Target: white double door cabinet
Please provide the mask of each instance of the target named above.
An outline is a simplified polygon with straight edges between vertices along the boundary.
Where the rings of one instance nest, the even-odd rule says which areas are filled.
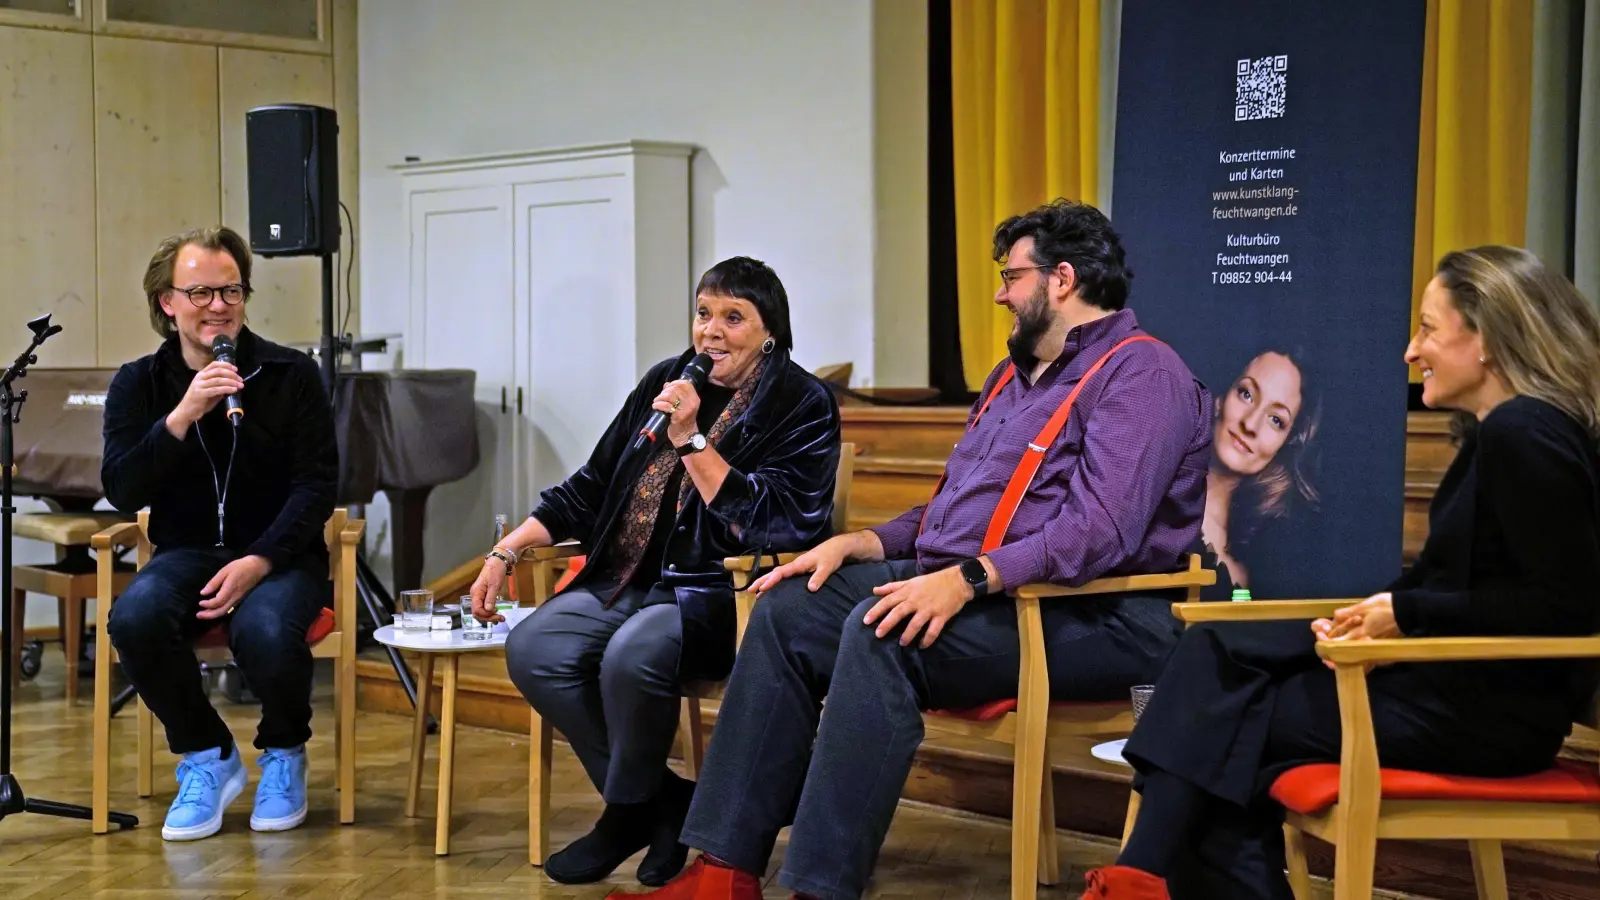
[[[477,473],[436,490],[431,501],[430,522],[471,523],[470,534],[453,534],[430,527],[425,553],[441,565],[455,565],[486,546],[494,512],[509,513],[513,526],[530,512],[540,491],[581,465],[646,368],[690,345],[691,308],[689,166],[692,147],[631,141],[605,146],[402,165],[410,234],[409,312],[402,361],[407,368],[467,368],[476,370],[479,434],[484,456]]]

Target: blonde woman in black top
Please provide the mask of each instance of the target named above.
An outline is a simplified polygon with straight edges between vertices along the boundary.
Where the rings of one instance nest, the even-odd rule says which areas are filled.
[[[1314,652],[1315,642],[1453,635],[1589,635],[1600,629],[1600,317],[1570,283],[1523,249],[1491,246],[1446,255],[1424,294],[1420,327],[1405,356],[1423,371],[1423,400],[1430,408],[1453,409],[1471,424],[1431,506],[1429,536],[1417,563],[1384,591],[1317,622],[1199,625],[1187,631],[1124,753],[1136,769],[1144,803],[1117,865],[1089,872],[1087,898],[1292,898],[1285,876],[1280,809],[1266,794],[1276,777],[1295,765],[1338,760],[1341,734],[1333,675]],[[1591,708],[1600,676],[1589,662],[1559,660],[1387,665],[1368,678],[1380,762],[1387,767],[1488,777],[1525,775],[1550,767],[1574,721]]]

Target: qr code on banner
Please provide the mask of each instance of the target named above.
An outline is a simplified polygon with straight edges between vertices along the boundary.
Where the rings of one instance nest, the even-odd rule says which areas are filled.
[[[1284,117],[1285,112],[1287,55],[1276,55],[1253,60],[1240,58],[1236,65],[1236,92],[1235,121],[1242,121]]]

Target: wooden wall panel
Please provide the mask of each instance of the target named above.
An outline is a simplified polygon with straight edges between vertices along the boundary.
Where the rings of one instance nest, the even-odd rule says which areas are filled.
[[[0,26],[0,196],[0,357],[8,360],[25,346],[29,336],[22,323],[48,311],[64,330],[41,349],[40,364],[51,367],[88,367],[96,364],[96,326],[94,130],[91,43],[89,35]]]
[[[144,270],[159,240],[173,233],[220,222],[219,133],[217,47],[97,36],[94,40],[99,321],[98,365],[114,367],[151,351],[160,340],[149,327],[147,306],[140,286]]]
[[[253,107],[278,103],[307,103],[331,108],[333,101],[333,61],[327,56],[226,48],[219,50],[222,221],[249,238],[248,161],[246,147],[246,112]],[[287,257],[267,259],[255,258],[252,281],[255,293],[248,306],[250,328],[279,343],[316,343],[321,333],[321,263],[318,257]]]

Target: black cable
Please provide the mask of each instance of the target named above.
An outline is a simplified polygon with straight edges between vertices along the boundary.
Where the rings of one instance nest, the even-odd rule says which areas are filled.
[[[345,333],[353,306],[351,277],[357,250],[355,228],[353,222],[353,215],[342,200],[338,203],[349,225],[350,243],[350,256],[346,265],[344,318],[340,326],[340,336]]]

